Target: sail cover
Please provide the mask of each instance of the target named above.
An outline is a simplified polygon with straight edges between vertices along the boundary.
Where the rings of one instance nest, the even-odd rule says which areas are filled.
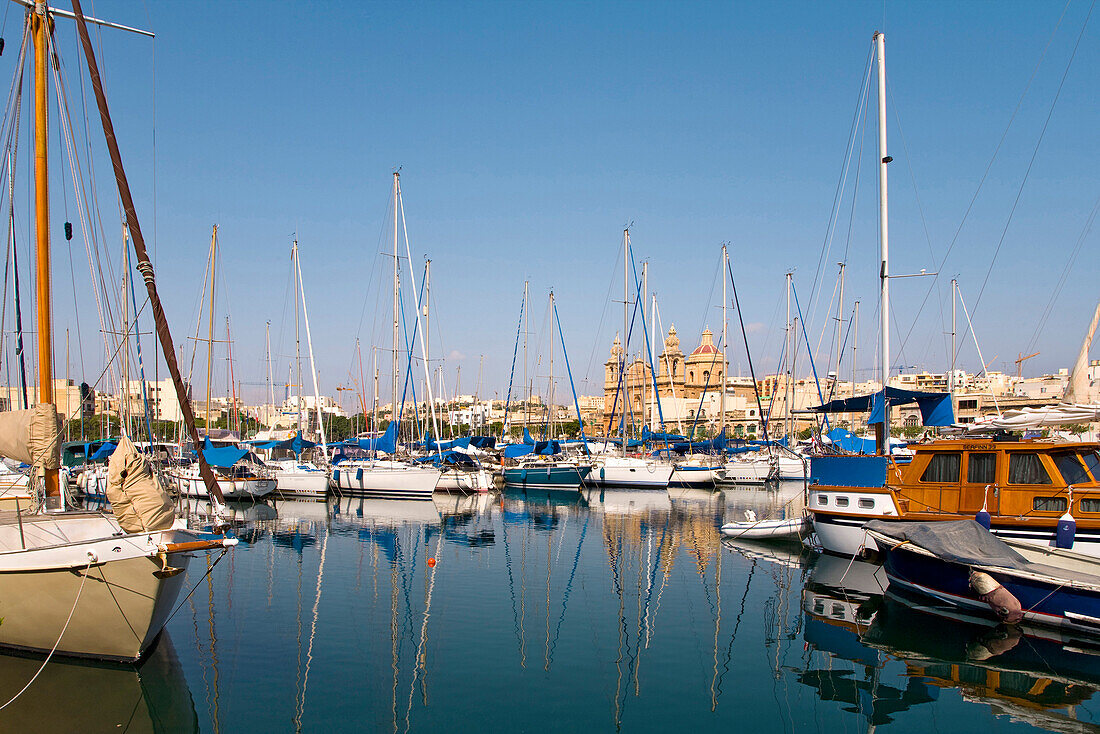
[[[915,402],[921,412],[923,426],[949,426],[954,424],[954,417],[950,394],[905,390],[887,386],[885,390],[872,394],[834,400],[824,404],[810,408],[810,411],[818,413],[855,413],[870,412],[868,424],[881,423],[883,419],[883,394],[888,405],[901,405]]]
[[[160,486],[153,474],[147,457],[136,448],[128,436],[123,435],[108,462],[107,496],[120,527],[128,533],[136,533],[167,529],[171,527],[175,519],[175,511],[173,502]]]
[[[37,469],[60,468],[60,429],[56,406],[48,403],[41,403],[28,410],[11,411],[0,413],[0,455],[33,466]]]

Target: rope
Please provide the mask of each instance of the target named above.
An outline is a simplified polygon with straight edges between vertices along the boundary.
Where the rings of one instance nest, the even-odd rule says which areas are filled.
[[[1,711],[19,698],[22,694],[26,692],[50,661],[66,631],[80,599],[88,574],[90,567],[95,560],[94,554],[89,553],[89,559],[82,575],[80,586],[72,607],[64,625],[56,641],[40,667],[23,688],[7,702],[0,706]]]
[[[221,554],[211,563],[206,572],[196,583],[185,597],[170,614],[166,620],[165,625],[167,625],[167,621],[171,620],[179,610],[189,599],[193,593],[198,587],[212,572],[214,568],[222,559],[229,550],[223,548]]]

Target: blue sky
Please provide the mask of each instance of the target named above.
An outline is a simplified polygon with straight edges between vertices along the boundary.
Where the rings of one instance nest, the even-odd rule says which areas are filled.
[[[463,392],[471,392],[484,354],[483,394],[504,396],[524,279],[531,280],[533,343],[547,344],[542,322],[548,289],[555,289],[575,377],[594,380],[584,392],[598,392],[608,347],[621,322],[621,271],[618,251],[623,225],[631,222],[635,257],[647,259],[665,327],[674,321],[688,352],[704,326],[720,330],[719,247],[728,241],[758,372],[774,369],[781,347],[783,274],[791,268],[815,344],[820,337],[851,217],[846,302],[861,298],[859,369],[870,368],[877,336],[877,206],[873,94],[863,141],[855,206],[853,165],[815,308],[810,299],[874,30],[886,29],[890,109],[892,271],[936,270],[1052,33],[1050,45],[924,311],[914,318],[932,279],[894,281],[894,321],[910,337],[893,364],[944,370],[948,280],[957,274],[969,308],[973,307],[1089,8],[1086,2],[884,3],[126,3],[101,0],[86,12],[155,30],[156,41],[105,31],[99,36],[107,89],[146,235],[154,243],[160,284],[177,344],[194,331],[211,224],[219,223],[223,290],[217,310],[232,317],[237,379],[264,380],[264,323],[271,320],[277,382],[283,382],[294,339],[288,290],[290,242],[297,231],[323,392],[348,384],[355,342],[389,344],[388,281],[380,282],[392,169],[401,166],[405,211],[418,282],[423,255],[433,258],[432,356],[444,355],[448,390],[461,364]],[[1042,351],[1025,365],[1025,375],[1070,366],[1096,301],[1095,233],[1089,234],[1044,329],[1032,337],[1100,192],[1095,171],[1100,105],[1092,91],[1100,63],[1095,17],[1084,33],[975,317],[975,328],[990,369],[1011,369],[1019,351]],[[103,216],[116,217],[101,133],[92,127]],[[0,67],[11,71],[18,42],[18,8],[5,19],[8,48]],[[70,76],[80,61],[70,25],[58,42]],[[731,327],[733,369],[747,369],[738,333]],[[102,361],[92,338],[84,334],[85,367]],[[960,353],[962,367],[981,369],[970,345]],[[56,315],[62,330],[73,318],[60,297]],[[67,264],[54,271],[57,287],[69,280]],[[74,250],[77,276],[86,271],[82,253]]]

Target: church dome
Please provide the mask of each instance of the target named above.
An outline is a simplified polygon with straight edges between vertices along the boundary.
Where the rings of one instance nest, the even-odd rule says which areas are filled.
[[[691,354],[691,356],[704,355],[716,355],[721,353],[713,342],[713,334],[708,328],[703,331],[701,338],[701,343]]]

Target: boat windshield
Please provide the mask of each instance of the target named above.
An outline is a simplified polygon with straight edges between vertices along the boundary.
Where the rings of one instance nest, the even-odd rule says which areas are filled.
[[[1081,452],[1081,457],[1092,476],[1094,481],[1100,481],[1100,451],[1094,450]]]
[[[1081,459],[1077,453],[1072,451],[1062,451],[1053,453],[1054,461],[1066,484],[1071,485],[1085,483],[1089,483],[1091,479]]]

